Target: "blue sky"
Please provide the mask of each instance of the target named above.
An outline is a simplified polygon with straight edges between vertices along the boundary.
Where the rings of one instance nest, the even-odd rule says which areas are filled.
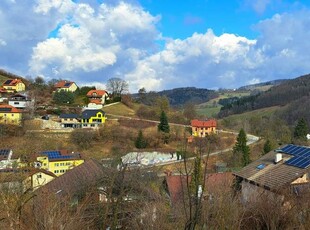
[[[188,0],[181,1],[161,0],[37,0],[30,1],[17,0],[2,0],[0,4],[0,68],[25,76],[41,76],[48,80],[52,78],[74,80],[80,85],[95,85],[103,89],[107,80],[112,77],[119,77],[128,81],[131,92],[135,92],[144,86],[148,91],[190,86],[205,88],[235,88],[243,85],[262,82],[282,78],[291,78],[310,73],[310,43],[310,1],[274,0]]]

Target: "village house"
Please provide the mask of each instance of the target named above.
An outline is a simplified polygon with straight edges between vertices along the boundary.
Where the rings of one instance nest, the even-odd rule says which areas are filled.
[[[62,80],[58,82],[54,85],[55,91],[59,92],[60,91],[65,91],[74,92],[76,91],[78,87],[75,82],[73,82],[65,80]]]
[[[35,162],[35,167],[37,168],[44,169],[53,173],[57,176],[59,176],[65,173],[75,167],[79,165],[84,163],[84,158],[83,160],[80,153],[69,153],[71,152],[64,150],[60,151],[56,150],[57,151],[45,151],[41,152],[37,158],[37,162]]]
[[[82,128],[97,128],[103,124],[104,124],[106,119],[104,111],[97,109],[87,109],[83,111],[81,116]]]
[[[59,119],[60,117],[61,127],[64,128],[81,128],[81,126],[80,119],[78,114],[60,114]]]
[[[192,133],[193,136],[196,137],[205,137],[211,134],[215,134],[217,131],[217,122],[215,119],[203,120],[198,120],[196,119],[191,121]]]
[[[164,180],[164,187],[166,191],[169,196],[171,205],[175,208],[183,206],[184,202],[188,197],[188,189],[190,186],[192,177],[191,175],[185,176],[187,175],[174,174],[170,171],[168,171]],[[225,192],[223,190],[230,189],[233,183],[233,176],[231,172],[224,172],[222,173],[213,173],[207,174],[205,178],[204,191],[201,195],[202,195],[204,199],[211,199],[214,197],[219,196]],[[188,183],[189,187],[187,187],[187,179],[189,184]],[[202,192],[202,187],[201,190]]]
[[[45,170],[32,168],[18,168],[14,169],[10,168],[12,169],[0,169],[0,188],[2,189],[4,188],[13,190],[16,192],[24,193],[28,191],[33,191],[46,184],[53,180],[56,176],[52,173]]]
[[[286,194],[294,194],[297,196],[301,196],[307,186],[309,188],[310,152],[310,148],[290,144],[270,152],[266,154],[259,159],[251,163],[239,171],[234,173],[241,190],[242,199],[245,203],[255,201],[264,194],[268,197],[278,198],[278,199],[283,201]]]
[[[104,90],[91,90],[87,93],[87,97],[89,98],[88,108],[101,109],[105,103],[107,99],[109,99],[108,93]]]
[[[8,80],[7,80],[3,83],[2,88],[7,91],[5,92],[11,93],[25,91],[26,87],[22,80],[18,79],[10,79]]]
[[[21,94],[15,94],[10,96],[9,96],[8,100],[8,104],[16,108],[21,109],[25,109],[30,107],[33,106],[34,103],[33,102],[28,96]]]
[[[8,94],[9,94],[6,89],[2,88],[1,86],[0,89],[0,102],[5,102],[3,101],[8,99]]]
[[[21,125],[22,117],[22,112],[18,109],[10,105],[9,105],[3,104],[5,105],[0,105],[0,123],[4,124]]]
[[[0,149],[0,169],[9,168],[13,167],[12,166],[12,156],[13,152],[12,149]]]

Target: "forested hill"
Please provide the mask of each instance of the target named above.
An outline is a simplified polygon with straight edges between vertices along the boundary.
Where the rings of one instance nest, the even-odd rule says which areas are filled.
[[[271,89],[265,92],[262,92],[256,95],[242,98],[234,102],[223,107],[222,108],[219,114],[219,117],[224,117],[229,115],[234,114],[242,113],[247,111],[269,107],[274,106],[279,106],[290,105],[294,104],[294,108],[290,109],[301,110],[305,111],[302,107],[308,106],[301,102],[310,99],[310,74],[308,74],[295,79],[289,80],[277,86],[272,87]],[[306,114],[300,114],[300,116],[306,116]]]
[[[158,95],[162,96],[166,96],[169,100],[170,104],[173,106],[178,106],[183,105],[188,102],[191,102],[195,104],[199,104],[205,102],[206,102],[214,98],[218,97],[218,93],[216,91],[212,90],[205,89],[192,87],[188,87],[184,88],[177,88],[169,90],[166,90],[158,92]]]
[[[2,69],[0,69],[0,84],[1,84],[5,81],[9,79],[20,79],[25,83],[29,82],[28,81],[22,77],[12,73],[6,71]]]
[[[271,87],[279,85],[285,83],[285,82],[290,80],[286,79],[276,79],[278,80],[274,80],[266,82],[260,83],[249,85],[243,86],[238,89],[239,91],[246,90],[252,90],[256,89],[260,87],[269,86]]]

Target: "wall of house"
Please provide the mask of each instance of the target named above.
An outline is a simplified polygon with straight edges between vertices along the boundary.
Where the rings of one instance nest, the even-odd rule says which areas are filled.
[[[103,107],[103,105],[102,104],[88,103],[88,106],[86,107],[93,109],[102,109]]]
[[[25,84],[20,82],[21,83],[17,83],[15,90],[18,92],[23,91],[25,91]]]
[[[19,125],[21,124],[22,117],[22,114],[20,113],[0,113],[0,123],[4,124],[8,124]]]
[[[216,133],[216,127],[202,127],[204,128],[198,127],[192,127],[192,132],[193,136],[200,137],[204,137],[213,133]]]
[[[297,179],[290,184],[296,184],[309,183],[309,181],[308,174],[304,174],[303,176]]]
[[[18,108],[22,108],[22,109],[30,106],[31,105],[31,101],[18,101],[14,100],[14,101],[9,100],[9,103],[8,104],[14,107]]]
[[[74,82],[73,84],[71,84],[70,88],[69,86],[69,91],[74,92],[76,91],[78,87],[77,86]]]
[[[63,174],[67,171],[85,162],[84,161],[83,159],[76,159],[74,160],[62,160],[49,162],[49,167],[48,171],[52,172],[57,176],[59,176]]]
[[[244,203],[248,203],[258,201],[264,196],[270,199],[279,199],[279,203],[280,202],[284,199],[284,197],[263,188],[249,183],[250,182],[242,181],[242,185],[241,183],[242,188],[241,192],[242,196],[242,200]]]
[[[40,187],[46,184],[54,179],[55,177],[52,176],[42,172],[39,172],[32,175],[32,189],[35,190]]]
[[[105,123],[106,118],[103,112],[99,112],[95,115],[97,116],[92,116],[91,118],[87,119],[82,119],[82,123],[87,123],[91,124],[96,123],[101,123],[99,124]]]

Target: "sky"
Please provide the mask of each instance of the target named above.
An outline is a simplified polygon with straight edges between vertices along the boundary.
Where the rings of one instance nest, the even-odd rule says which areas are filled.
[[[168,0],[0,0],[0,68],[18,75],[30,77],[42,76],[47,81],[53,79],[64,79],[74,81],[80,86],[87,85],[95,85],[103,90],[108,79],[116,77],[128,81],[130,93],[136,93],[142,86],[148,91],[156,91],[181,87],[192,87],[213,89],[224,88],[232,89],[245,85],[280,79],[293,78],[310,73],[310,0],[294,1],[290,0]]]

